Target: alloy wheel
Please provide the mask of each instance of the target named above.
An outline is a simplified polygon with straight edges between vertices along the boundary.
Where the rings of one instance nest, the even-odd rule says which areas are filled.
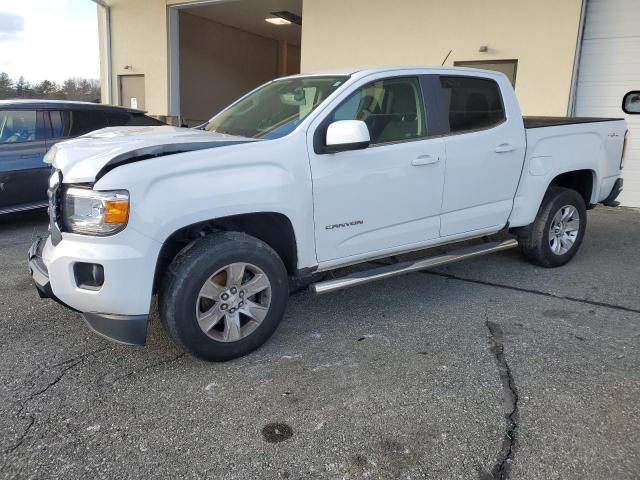
[[[558,210],[554,216],[551,222],[548,235],[549,245],[553,253],[557,255],[565,255],[573,246],[579,233],[580,227],[580,220],[578,211],[573,205],[565,205]]]
[[[201,330],[209,337],[220,342],[233,342],[241,340],[251,334],[261,323],[268,313],[271,301],[271,284],[266,274],[258,267],[249,263],[238,262],[223,267],[210,276],[200,290],[196,304],[196,317]]]

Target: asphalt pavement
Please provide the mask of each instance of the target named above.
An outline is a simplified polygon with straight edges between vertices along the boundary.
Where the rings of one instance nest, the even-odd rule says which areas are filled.
[[[223,364],[210,364],[185,355],[162,330],[155,307],[147,347],[127,347],[113,344],[91,333],[80,316],[50,301],[39,299],[27,275],[26,252],[35,237],[46,232],[46,220],[41,213],[0,220],[0,478],[121,479],[125,478],[250,479],[638,479],[640,474],[640,210],[599,208],[589,212],[589,226],[582,249],[568,266],[549,270],[529,265],[513,250],[319,297],[303,292],[292,296],[285,319],[269,343],[251,355]]]

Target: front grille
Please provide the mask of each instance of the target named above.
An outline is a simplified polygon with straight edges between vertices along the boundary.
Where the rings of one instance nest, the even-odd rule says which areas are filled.
[[[49,202],[49,222],[52,244],[57,245],[62,239],[61,233],[59,225],[61,224],[61,208],[62,186],[62,173],[58,170],[54,170],[49,181],[49,187],[47,191]]]

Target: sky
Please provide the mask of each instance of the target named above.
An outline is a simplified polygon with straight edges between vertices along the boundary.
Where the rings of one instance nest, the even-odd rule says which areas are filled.
[[[14,81],[23,76],[31,83],[36,83],[45,79],[60,82],[70,77],[99,78],[99,59],[97,5],[90,0],[0,0],[0,72],[7,72]]]

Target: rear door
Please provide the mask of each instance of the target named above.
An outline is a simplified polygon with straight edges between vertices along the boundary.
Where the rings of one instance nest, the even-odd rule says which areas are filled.
[[[445,163],[444,140],[435,136],[427,127],[420,76],[409,76],[378,79],[357,87],[314,131],[316,142],[326,140],[326,128],[330,123],[340,120],[362,120],[367,124],[372,142],[367,149],[325,154],[314,145],[309,146],[313,186],[317,260],[322,262],[369,254],[399,247],[422,244],[439,236],[440,226],[440,212]]]
[[[43,112],[34,110],[16,110],[0,110],[0,209],[15,208],[38,203],[46,204],[46,196],[47,183],[50,168],[42,162],[47,149],[46,142],[46,128]]]
[[[447,161],[443,195],[441,235],[444,237],[503,227],[509,218],[523,165],[526,143],[522,119],[514,95],[508,97],[501,95],[501,88],[511,88],[506,77],[498,80],[490,77],[474,76],[442,75],[439,79],[443,110],[449,125],[449,132],[445,139]]]

